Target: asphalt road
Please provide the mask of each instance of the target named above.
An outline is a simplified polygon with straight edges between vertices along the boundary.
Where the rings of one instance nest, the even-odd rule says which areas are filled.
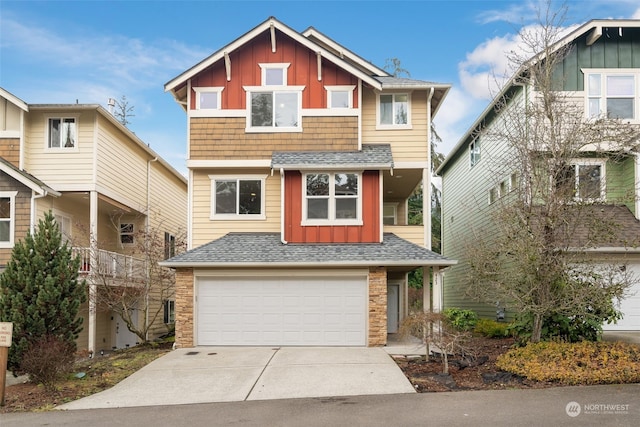
[[[24,426],[120,426],[299,426],[309,427],[320,426],[492,426],[636,426],[640,425],[640,384],[623,385],[555,388],[537,390],[476,391],[420,394],[407,394],[233,402],[190,405],[178,405],[86,410],[56,411],[41,413],[0,414],[1,427]],[[169,383],[163,387],[172,387]]]

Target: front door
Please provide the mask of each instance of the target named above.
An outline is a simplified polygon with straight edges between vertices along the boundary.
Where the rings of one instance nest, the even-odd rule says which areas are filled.
[[[399,300],[400,302],[399,293],[399,285],[395,284],[387,285],[387,333],[397,333],[399,325]]]
[[[120,315],[114,313],[113,319],[113,325],[115,337],[115,347],[119,349],[122,348],[126,348],[136,346],[139,340],[136,334],[135,334],[129,330],[125,322]],[[131,317],[135,320],[137,320],[138,310],[134,309]]]

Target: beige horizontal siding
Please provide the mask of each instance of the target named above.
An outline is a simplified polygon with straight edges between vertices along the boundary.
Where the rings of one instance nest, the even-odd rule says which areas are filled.
[[[424,226],[387,225],[385,224],[384,229],[384,233],[393,233],[397,236],[420,246],[425,247],[424,242]]]
[[[413,91],[411,98],[411,129],[385,130],[376,129],[376,94],[371,90],[364,89],[362,105],[362,143],[387,143],[391,144],[394,162],[428,162],[429,158],[427,139],[428,135],[427,116],[427,91]]]
[[[197,247],[220,237],[230,232],[280,232],[280,174],[275,172],[272,177],[269,169],[240,170],[226,171],[206,169],[197,169],[193,174],[192,192],[193,190],[192,227],[193,232],[192,239],[192,247]],[[265,202],[266,220],[211,220],[211,211],[212,193],[210,175],[228,175],[266,174]]]

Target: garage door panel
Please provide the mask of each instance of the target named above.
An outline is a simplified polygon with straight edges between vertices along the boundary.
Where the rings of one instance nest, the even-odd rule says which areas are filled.
[[[342,279],[336,278],[299,277],[281,278],[203,278],[198,280],[196,318],[197,345],[365,345],[367,286],[365,276]]]
[[[640,279],[640,265],[632,265],[628,267],[635,277],[635,282],[627,292],[627,296],[620,301],[616,301],[615,307],[623,314],[623,318],[619,320],[616,324],[603,324],[603,330],[618,331],[636,331],[640,330],[640,282],[637,281]]]

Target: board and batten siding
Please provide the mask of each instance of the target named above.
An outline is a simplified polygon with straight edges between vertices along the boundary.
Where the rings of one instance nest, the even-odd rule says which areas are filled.
[[[24,169],[29,171],[33,175],[54,188],[59,189],[61,185],[85,185],[93,182],[94,131],[95,111],[44,111],[39,109],[29,113],[25,133],[25,150]],[[46,140],[48,121],[49,117],[77,117],[77,149],[48,149]]]
[[[428,135],[427,104],[428,91],[411,91],[411,129],[376,129],[377,118],[376,113],[376,93],[370,89],[363,89],[362,128],[362,142],[368,144],[382,143],[391,144],[392,154],[395,163],[406,162],[429,162],[429,149],[427,141]],[[403,91],[393,91],[397,93]]]
[[[328,61],[322,60],[322,79],[318,79],[318,70],[316,53],[276,30],[276,52],[272,52],[270,32],[268,31],[256,37],[248,44],[230,52],[229,57],[231,65],[231,79],[227,80],[224,60],[220,60],[191,79],[191,87],[223,87],[221,102],[222,109],[246,109],[246,92],[242,86],[262,86],[261,63],[279,63],[290,64],[287,70],[287,86],[305,86],[302,95],[302,108],[327,108],[327,98],[325,86],[330,85],[357,85],[357,78]],[[357,109],[358,101],[358,92],[357,87],[353,92],[353,104]],[[192,88],[190,110],[195,109],[195,92]]]
[[[198,230],[192,234],[191,239],[192,243],[191,248],[195,248],[225,235],[230,232],[268,232],[279,233],[281,221],[280,212],[280,174],[276,171],[271,176],[271,169],[200,169],[193,170],[192,195],[193,199],[192,206],[192,223],[191,230]],[[229,175],[229,177],[247,175],[266,175],[265,190],[265,209],[266,219],[250,220],[211,220],[212,206],[212,184],[209,175]]]
[[[574,46],[555,73],[563,82],[563,90],[568,91],[584,91],[584,76],[581,69],[620,68],[640,68],[640,28],[625,28],[621,37],[618,32],[616,27],[614,31],[608,31],[589,47],[586,43],[586,39],[590,33],[581,36],[574,42]]]

